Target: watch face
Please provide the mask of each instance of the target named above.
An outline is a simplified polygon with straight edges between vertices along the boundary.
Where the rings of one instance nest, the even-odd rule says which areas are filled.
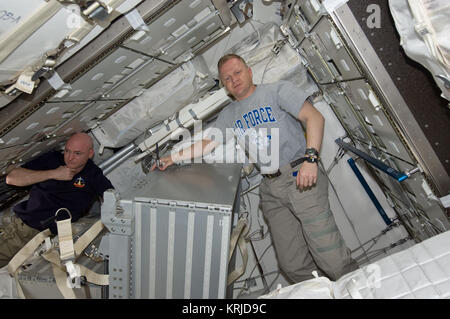
[[[306,151],[306,155],[313,155],[318,156],[318,154],[317,150],[316,150],[313,148],[307,148]]]

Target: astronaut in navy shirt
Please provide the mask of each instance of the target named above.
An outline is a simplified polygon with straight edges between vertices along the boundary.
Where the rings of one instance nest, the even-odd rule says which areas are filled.
[[[23,165],[12,170],[6,177],[6,184],[20,186],[32,186],[28,199],[17,204],[13,209],[15,214],[11,222],[0,237],[0,268],[24,245],[37,233],[47,228],[56,233],[56,224],[54,218],[56,211],[60,208],[67,208],[72,216],[72,222],[76,221],[85,214],[96,200],[101,199],[105,190],[113,188],[111,182],[103,175],[102,171],[92,160],[94,153],[93,142],[90,136],[84,133],[76,133],[66,143],[63,155],[56,151],[47,153]]]

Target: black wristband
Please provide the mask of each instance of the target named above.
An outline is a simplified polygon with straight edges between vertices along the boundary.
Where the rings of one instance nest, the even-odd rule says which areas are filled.
[[[314,163],[318,164],[319,158],[317,157],[307,156],[309,157],[304,157],[306,158],[306,162],[310,163]]]

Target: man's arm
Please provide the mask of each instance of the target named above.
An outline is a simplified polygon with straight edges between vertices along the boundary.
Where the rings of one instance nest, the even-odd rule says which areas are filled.
[[[61,166],[57,168],[50,170],[35,170],[27,169],[22,167],[18,167],[12,170],[6,177],[6,182],[8,185],[21,186],[28,186],[37,183],[45,181],[50,179],[61,180],[71,180],[76,172],[69,168],[65,166]]]
[[[209,154],[218,144],[218,142],[207,139],[203,139],[193,144],[189,147],[169,156],[164,157],[160,159],[161,165],[158,169],[163,170],[175,163],[203,156]],[[156,163],[152,166],[151,171],[153,171],[156,167]]]
[[[305,101],[298,115],[298,118],[302,123],[306,131],[306,148],[311,148],[312,147],[319,151],[321,147],[323,137],[324,125],[325,120],[321,113],[308,101]],[[318,163],[313,163],[303,162],[297,176],[297,185],[300,189],[314,185],[317,181],[318,167]]]

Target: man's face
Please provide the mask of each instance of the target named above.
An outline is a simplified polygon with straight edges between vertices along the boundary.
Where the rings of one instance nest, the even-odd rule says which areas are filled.
[[[72,138],[67,141],[65,146],[64,155],[64,160],[67,167],[80,171],[84,167],[87,162],[89,158],[92,158],[94,152],[90,145],[84,139],[76,138]]]
[[[236,58],[233,58],[223,63],[219,70],[220,78],[227,91],[237,100],[242,100],[246,98],[252,94],[254,90],[254,87],[252,79],[252,72],[250,68],[246,66],[243,62]]]

